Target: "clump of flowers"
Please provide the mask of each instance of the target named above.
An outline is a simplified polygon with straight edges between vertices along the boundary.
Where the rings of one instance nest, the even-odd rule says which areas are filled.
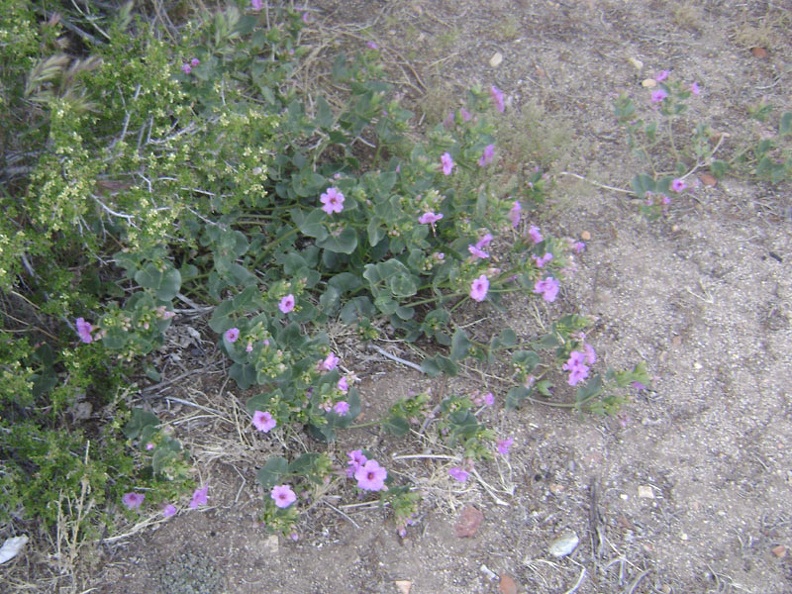
[[[369,459],[363,454],[361,450],[355,450],[348,453],[348,462],[347,475],[355,478],[358,488],[369,491],[380,491],[386,488],[385,483],[388,475],[386,469],[381,466],[376,460]]]

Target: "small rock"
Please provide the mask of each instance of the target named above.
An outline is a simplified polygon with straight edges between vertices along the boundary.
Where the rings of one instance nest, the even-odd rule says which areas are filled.
[[[494,68],[498,67],[502,62],[503,60],[503,55],[499,52],[495,52],[489,61],[490,66]]]
[[[0,549],[0,565],[16,557],[22,550],[29,539],[26,535],[6,539]]]
[[[585,241],[589,241],[591,238],[591,234],[589,231],[585,230],[580,233],[581,240]]]
[[[754,57],[759,59],[763,59],[768,57],[768,52],[765,48],[761,47],[753,47],[755,48],[751,48],[751,52]]]
[[[577,534],[572,531],[565,531],[549,545],[548,552],[555,557],[560,558],[570,555],[576,548],[580,542]]]
[[[717,179],[712,175],[708,173],[704,172],[698,175],[699,179],[703,185],[710,187],[714,187],[717,183]]]
[[[643,67],[643,62],[635,58],[631,57],[629,58],[628,59],[629,63],[635,68],[640,71]]]
[[[785,546],[783,545],[779,545],[770,550],[778,558],[783,558],[787,555],[787,550]]]
[[[656,87],[658,83],[655,79],[651,78],[644,79],[641,83],[643,87],[648,88],[652,88]]]
[[[410,592],[412,583],[407,580],[394,580],[394,584],[397,588],[400,594],[409,594]]]
[[[499,590],[500,594],[518,594],[518,587],[516,582],[510,575],[503,573],[505,574],[501,574],[499,584]]]
[[[484,518],[483,513],[472,505],[465,505],[455,526],[455,532],[457,537],[462,538],[471,537],[476,534]]]
[[[651,487],[646,485],[639,485],[638,488],[638,498],[654,499],[654,493]]]

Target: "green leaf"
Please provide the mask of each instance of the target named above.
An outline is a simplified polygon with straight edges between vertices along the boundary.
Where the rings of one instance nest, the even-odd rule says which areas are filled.
[[[778,134],[782,137],[792,134],[792,112],[784,112],[780,118]]]
[[[257,473],[257,480],[265,490],[269,490],[281,482],[281,477],[289,473],[289,463],[285,458],[278,456],[269,459],[266,463]]]
[[[602,378],[598,373],[577,390],[576,397],[576,402],[578,405],[583,404],[599,395],[602,391],[603,385]]]
[[[181,276],[179,272],[168,263],[164,271],[161,271],[154,263],[148,263],[145,267],[137,272],[134,277],[135,281],[142,287],[154,290],[158,299],[165,301],[171,301],[178,293],[181,286]]]
[[[358,246],[358,239],[357,234],[354,229],[347,227],[342,230],[340,234],[330,233],[323,239],[317,239],[316,245],[319,247],[334,253],[352,254]]]
[[[294,176],[292,183],[292,187],[296,195],[303,198],[316,197],[318,203],[319,194],[324,191],[328,181],[322,176],[310,170],[305,170]]]
[[[129,439],[136,439],[143,431],[147,427],[160,425],[160,420],[156,415],[141,408],[133,408],[130,419],[123,429],[125,436]]]
[[[333,126],[334,118],[332,111],[329,104],[322,95],[316,98],[316,109],[317,111],[316,122],[319,127],[328,130]]]
[[[635,176],[632,182],[632,187],[634,192],[639,198],[643,198],[647,192],[654,192],[656,187],[654,179],[650,176],[646,174],[640,174]]]
[[[381,424],[382,429],[391,434],[397,436],[402,436],[408,434],[410,427],[409,422],[404,417],[398,416],[389,416],[382,421]]]
[[[518,408],[522,403],[531,393],[533,389],[522,386],[515,386],[508,391],[506,398],[506,408],[510,410]]]
[[[329,234],[325,226],[326,214],[320,209],[314,209],[307,214],[301,210],[296,208],[289,211],[295,224],[303,235],[315,238],[320,241],[325,239]]]
[[[724,177],[729,168],[729,166],[727,162],[719,160],[712,160],[710,164],[710,169],[714,177],[720,179]]]
[[[444,373],[450,376],[455,376],[458,372],[458,366],[449,358],[441,355],[437,355],[423,360],[421,364],[421,367],[424,372],[433,377],[438,375]]]
[[[450,358],[455,361],[463,359],[467,357],[470,351],[472,344],[464,330],[458,328],[453,334]]]

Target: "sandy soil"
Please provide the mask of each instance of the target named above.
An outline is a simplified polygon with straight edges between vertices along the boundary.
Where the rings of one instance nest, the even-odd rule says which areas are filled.
[[[637,393],[616,417],[600,418],[542,406],[528,406],[515,413],[491,412],[496,431],[516,440],[509,461],[479,467],[481,479],[453,485],[443,464],[391,460],[392,472],[416,480],[426,495],[419,522],[401,539],[383,509],[367,506],[344,508],[333,498],[309,511],[296,541],[268,536],[256,523],[261,495],[255,487],[256,448],[245,463],[226,464],[222,451],[237,451],[239,440],[230,426],[206,441],[198,424],[184,427],[211,483],[210,508],[180,516],[106,548],[93,585],[105,593],[173,592],[398,593],[416,594],[510,592],[648,593],[741,592],[776,594],[792,592],[792,327],[792,202],[789,184],[772,187],[732,177],[674,199],[665,218],[647,223],[628,195],[583,181],[569,172],[603,185],[626,189],[639,168],[615,124],[610,101],[621,90],[645,98],[642,80],[665,68],[681,80],[698,81],[703,92],[691,110],[733,141],[761,126],[747,122],[746,108],[761,99],[788,110],[791,2],[573,1],[319,0],[311,2],[313,27],[339,27],[339,43],[373,38],[390,58],[405,65],[409,98],[431,107],[476,83],[499,86],[508,96],[507,116],[540,152],[553,182],[549,203],[535,221],[557,236],[592,237],[554,311],[576,309],[599,318],[592,340],[605,364],[625,367],[644,359],[655,379],[654,391]],[[483,388],[475,377],[444,383],[378,358],[359,370],[365,409],[370,416],[410,391]],[[357,430],[336,447],[341,456],[347,443],[394,455],[416,453],[414,443],[393,441],[374,431]],[[162,572],[175,572],[171,559],[193,576],[222,574],[225,585],[163,586]],[[206,404],[239,395],[212,376],[197,380],[190,394]],[[459,538],[454,530],[466,504],[483,511],[484,521],[473,537]],[[514,301],[506,314],[529,336],[536,323],[530,304]],[[554,557],[548,547],[571,530],[581,541],[570,556]],[[754,56],[751,47],[767,48],[767,57]],[[504,58],[498,67],[489,64],[496,51]]]

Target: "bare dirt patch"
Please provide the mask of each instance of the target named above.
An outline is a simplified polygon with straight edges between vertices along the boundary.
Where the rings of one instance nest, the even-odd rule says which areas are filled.
[[[373,39],[395,63],[404,65],[405,91],[428,111],[442,112],[472,84],[497,85],[509,96],[507,115],[519,137],[530,113],[526,137],[555,183],[548,207],[536,220],[555,234],[578,238],[585,230],[592,237],[558,308],[574,308],[600,319],[592,339],[605,363],[620,367],[644,359],[655,377],[654,391],[639,391],[615,418],[580,417],[566,410],[531,405],[514,414],[492,414],[495,430],[516,440],[508,462],[479,467],[480,479],[454,485],[442,463],[388,460],[389,471],[417,480],[426,498],[417,524],[401,539],[385,511],[374,506],[343,507],[349,500],[320,503],[308,513],[296,541],[268,536],[256,521],[262,494],[255,485],[255,464],[266,452],[255,450],[228,463],[212,440],[201,439],[198,424],[187,437],[211,482],[209,509],[184,514],[105,549],[106,568],[94,577],[99,592],[282,592],[287,593],[396,592],[410,584],[412,594],[508,591],[495,575],[512,575],[520,592],[638,593],[727,592],[778,594],[792,591],[792,359],[792,222],[789,184],[772,187],[731,178],[674,201],[665,220],[648,224],[627,196],[561,174],[566,170],[608,186],[627,188],[637,170],[612,115],[611,98],[623,89],[639,96],[641,80],[664,68],[704,88],[694,112],[735,138],[750,131],[746,109],[760,99],[789,110],[790,2],[665,2],[389,1],[322,0],[311,3],[312,27],[338,30],[338,44]],[[358,369],[365,412],[372,418],[390,402],[409,393],[447,386],[379,358]],[[341,457],[348,443],[384,452],[386,437],[374,430],[356,430],[336,446]],[[474,505],[485,517],[474,535],[461,539],[454,530],[464,505]],[[508,315],[527,336],[537,322],[528,303],[508,303]],[[197,400],[208,407],[214,398],[235,398],[232,388],[208,383]],[[573,553],[558,558],[550,551],[573,532],[580,540]],[[451,382],[458,389],[484,389],[488,385],[474,375]],[[420,454],[412,444],[390,441],[388,454]],[[180,590],[168,580],[177,565],[189,569]],[[228,444],[240,441],[231,424],[223,430]],[[496,51],[503,59],[496,68],[489,64]],[[644,63],[639,72],[629,59]]]

